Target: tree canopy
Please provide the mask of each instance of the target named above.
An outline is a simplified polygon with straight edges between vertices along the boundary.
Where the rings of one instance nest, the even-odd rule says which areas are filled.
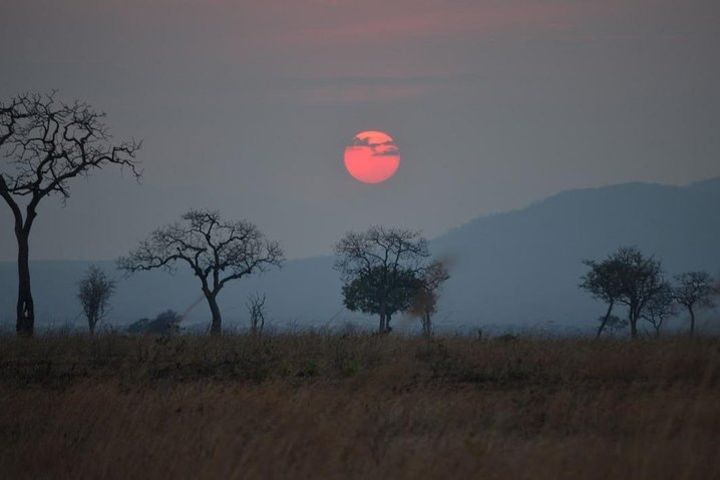
[[[346,305],[350,309],[379,315],[379,332],[386,332],[390,330],[390,320],[393,314],[409,307],[412,295],[420,284],[420,279],[427,266],[429,254],[426,240],[417,232],[403,229],[374,226],[363,232],[350,232],[338,242],[335,249],[337,258],[335,268],[340,271],[345,284],[343,290]]]
[[[637,324],[648,304],[656,297],[668,288],[660,262],[654,258],[644,256],[641,251],[634,247],[621,247],[601,262],[587,261],[583,262],[590,267],[590,271],[583,277],[580,287],[588,291],[595,297],[608,303],[609,307],[598,331],[598,336],[611,315],[612,308],[615,303],[620,303],[628,308],[628,321],[633,339],[638,335]]]

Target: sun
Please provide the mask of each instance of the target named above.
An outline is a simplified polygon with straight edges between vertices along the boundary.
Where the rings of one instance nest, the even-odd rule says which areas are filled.
[[[355,135],[349,145],[345,148],[344,157],[344,164],[351,176],[363,183],[374,184],[384,182],[393,176],[399,168],[400,162],[400,155],[399,150],[392,137],[385,132],[377,131],[364,131]]]

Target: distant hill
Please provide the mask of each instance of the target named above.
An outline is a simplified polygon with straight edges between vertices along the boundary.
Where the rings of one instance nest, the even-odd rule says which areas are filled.
[[[581,259],[603,257],[620,245],[634,245],[661,258],[670,274],[695,269],[705,269],[716,275],[720,270],[720,178],[681,187],[638,183],[564,192],[517,211],[480,217],[431,241],[432,252],[450,261],[452,278],[446,284],[436,322],[443,328],[455,330],[495,327],[591,328],[603,308],[576,287],[584,269]],[[341,326],[346,320],[373,326],[375,322],[342,309],[339,276],[332,268],[332,257],[316,257],[288,262],[283,269],[231,285],[220,294],[224,317],[229,325],[245,323],[244,300],[250,292],[261,291],[267,293],[270,324],[279,325]],[[143,317],[149,317],[169,308],[183,313],[201,297],[198,287],[188,272],[180,272],[174,276],[161,272],[142,273],[123,280],[112,262],[98,262],[120,280],[113,302],[112,322],[122,326]],[[78,318],[79,308],[74,296],[75,284],[90,262],[44,262],[33,262],[33,284],[39,323],[59,325]],[[15,291],[15,264],[0,262],[0,321],[12,321]],[[204,302],[187,313],[184,323],[201,329],[208,317]],[[397,319],[398,326],[414,322]]]
[[[696,269],[705,269],[716,275],[720,271],[720,178],[681,187],[634,183],[600,188],[566,191],[518,211],[479,218],[448,233],[432,242],[435,251],[449,256],[453,266],[453,278],[447,282],[442,304],[446,316],[454,322],[539,325],[551,322],[561,325],[591,324],[602,308],[577,288],[578,280],[585,270],[580,260],[603,257],[621,245],[634,245],[660,258],[669,274]]]

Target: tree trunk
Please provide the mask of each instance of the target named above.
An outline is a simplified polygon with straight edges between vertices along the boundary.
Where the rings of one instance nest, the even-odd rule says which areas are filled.
[[[14,230],[18,246],[17,264],[18,268],[18,297],[16,307],[16,333],[21,336],[32,336],[34,332],[34,304],[31,292],[29,262],[29,234],[36,215],[36,207],[40,197],[34,195],[26,209],[26,217],[24,221],[19,205],[15,202],[8,190],[4,177],[0,173],[0,195],[11,209],[14,219]]]
[[[637,317],[636,315],[635,308],[631,306],[629,316],[629,320],[631,331],[631,337],[632,339],[636,339],[638,334],[637,327]]]
[[[222,332],[222,320],[220,310],[216,300],[216,294],[205,294],[211,311],[212,317],[211,329],[210,330],[211,335],[220,335]]]
[[[18,243],[18,296],[16,308],[16,331],[19,336],[32,336],[34,332],[34,305],[31,290],[29,263],[29,248],[28,235],[23,231],[18,232],[16,228],[16,235]]]
[[[391,318],[391,314],[386,314],[385,321],[385,329],[384,333],[388,333],[392,330],[390,324]]]
[[[690,316],[690,335],[692,336],[694,335],[695,325],[695,317],[694,310],[692,306],[688,306],[688,308]]]
[[[431,316],[429,312],[425,312],[424,314],[423,321],[423,333],[425,337],[430,338],[432,335],[432,329]]]
[[[381,302],[380,307],[380,321],[378,334],[383,334],[388,331],[390,316],[386,312],[386,307],[384,302]]]
[[[599,326],[596,334],[596,338],[599,338],[604,329],[611,314],[614,305],[614,301],[610,301],[609,304],[608,309],[602,321],[600,326]]]

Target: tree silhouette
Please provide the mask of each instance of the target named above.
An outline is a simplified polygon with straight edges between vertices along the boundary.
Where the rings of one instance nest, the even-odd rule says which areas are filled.
[[[384,316],[385,322],[381,322],[379,333],[391,331],[390,322],[391,318],[395,313],[409,309],[418,291],[421,287],[421,281],[416,272],[408,269],[399,269],[389,273],[385,272],[381,267],[374,267],[369,271],[360,273],[357,277],[342,287],[344,305],[351,311],[360,311],[367,314]]]
[[[714,306],[712,299],[713,293],[713,279],[707,272],[701,271],[682,273],[675,277],[676,285],[674,288],[674,296],[677,303],[683,306],[687,309],[690,316],[690,334],[693,335],[695,330],[696,311],[698,307],[705,308],[710,308]]]
[[[612,312],[615,305],[619,300],[622,294],[622,281],[621,277],[622,265],[617,259],[611,257],[601,262],[589,260],[582,262],[591,269],[584,275],[580,284],[580,288],[586,290],[595,298],[609,304],[605,314],[601,319],[596,334],[596,338],[600,337],[612,316]]]
[[[345,282],[343,290],[346,304],[365,312],[377,314],[379,318],[379,333],[390,332],[390,321],[393,313],[405,309],[410,300],[407,296],[410,280],[417,281],[424,271],[429,254],[426,240],[415,231],[374,226],[363,232],[349,232],[338,243],[335,248],[337,259],[334,267],[340,272]]]
[[[180,217],[182,221],[156,230],[126,257],[120,258],[118,262],[119,267],[129,272],[145,271],[162,268],[172,271],[176,263],[180,262],[189,266],[196,277],[200,280],[203,293],[208,303],[212,315],[211,334],[220,334],[222,329],[222,317],[217,301],[218,294],[227,283],[257,272],[263,272],[272,267],[281,265],[283,261],[283,253],[277,242],[267,240],[255,225],[246,221],[231,222],[223,220],[217,211],[201,210],[191,210]]]
[[[14,223],[14,231],[18,247],[18,297],[16,307],[16,329],[19,335],[32,335],[34,331],[34,303],[31,291],[29,264],[29,239],[40,202],[47,197],[58,194],[64,201],[70,196],[70,180],[79,176],[87,176],[94,170],[110,165],[125,167],[136,177],[141,176],[134,157],[141,144],[133,140],[114,144],[108,129],[103,121],[105,114],[94,110],[88,104],[79,102],[68,104],[56,101],[54,92],[46,95],[36,94],[22,94],[0,104],[0,154],[5,160],[0,168],[0,194],[12,212]]]
[[[409,309],[409,313],[421,319],[423,335],[426,337],[431,337],[433,332],[432,321],[432,316],[436,311],[440,288],[442,284],[450,278],[447,268],[443,262],[435,261],[426,268],[419,280],[419,286],[416,290]]]
[[[667,285],[664,279],[661,263],[652,257],[645,257],[636,247],[621,247],[602,262],[598,263],[588,261],[584,262],[591,267],[591,271],[586,275],[580,286],[609,303],[609,308],[604,321],[598,331],[598,336],[611,314],[613,301],[624,305],[628,307],[628,320],[632,338],[636,338],[638,334],[637,324],[649,302],[663,291]]]
[[[249,296],[245,305],[250,317],[250,331],[252,335],[258,336],[262,335],[265,322],[265,304],[267,299],[265,294],[256,293]]]
[[[651,325],[654,331],[655,337],[659,337],[664,323],[668,319],[676,314],[676,308],[673,289],[669,283],[665,283],[660,291],[650,299],[646,306],[645,311],[641,316]]]
[[[98,323],[103,320],[107,312],[109,301],[115,289],[115,282],[107,277],[103,271],[93,264],[78,284],[78,298],[81,304],[88,323],[89,330],[91,334],[95,334],[95,329]]]

